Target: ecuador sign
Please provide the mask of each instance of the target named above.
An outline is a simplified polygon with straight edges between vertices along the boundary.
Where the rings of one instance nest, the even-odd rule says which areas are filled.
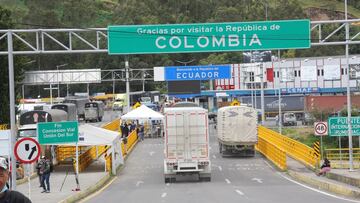
[[[222,52],[233,51],[256,50],[286,49],[297,48],[309,48],[311,43],[310,40],[310,20],[289,20],[285,21],[269,21],[247,22],[217,23],[195,24],[138,25],[108,26],[108,50],[109,54],[142,54],[165,53],[182,53],[205,52]]]
[[[37,133],[38,135],[38,139],[40,144],[48,144],[67,143],[71,143],[78,142],[78,122],[74,121],[68,121],[66,122],[54,122],[38,123]]]
[[[189,80],[207,80],[218,79],[231,78],[231,65],[208,65],[206,66],[180,66],[158,67],[154,67],[154,81],[177,81],[182,80],[180,81]]]
[[[347,117],[331,117],[328,119],[329,129],[329,135],[332,136],[348,136],[348,126]],[[360,117],[351,117],[351,121],[352,133],[353,136],[359,136],[360,134]]]

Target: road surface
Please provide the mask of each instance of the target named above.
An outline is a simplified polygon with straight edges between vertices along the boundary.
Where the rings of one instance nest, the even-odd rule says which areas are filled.
[[[236,202],[259,203],[281,203],[285,202],[298,203],[323,202],[330,203],[340,203],[349,201],[339,198],[327,195],[318,191],[315,191],[291,181],[286,175],[272,168],[262,156],[258,154],[253,158],[222,158],[218,151],[218,147],[215,135],[215,129],[211,127],[210,134],[211,150],[212,172],[212,178],[211,182],[198,182],[196,177],[181,177],[181,181],[174,183],[164,183],[163,170],[163,142],[161,138],[146,139],[144,142],[139,142],[127,161],[126,165],[111,185],[88,198],[86,202],[93,203],[97,203],[101,202],[106,203],[114,202],[155,203],[162,202],[181,203],[192,202],[213,203]]]

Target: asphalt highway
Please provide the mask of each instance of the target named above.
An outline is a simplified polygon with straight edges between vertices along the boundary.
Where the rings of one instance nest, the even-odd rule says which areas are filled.
[[[163,173],[163,152],[164,148],[162,138],[151,138],[139,143],[126,161],[126,165],[114,181],[109,186],[88,198],[85,202],[95,203],[104,202],[102,203],[118,202],[151,203],[167,202],[176,203],[198,202],[209,203],[239,202],[254,203],[283,203],[287,202],[296,203],[335,203],[350,202],[350,201],[325,193],[298,183],[287,177],[285,173],[281,173],[276,170],[259,154],[252,158],[244,158],[228,157],[224,158],[219,154],[217,141],[215,135],[215,130],[211,124],[210,137],[212,172],[212,178],[211,182],[198,182],[196,176],[189,176],[179,177],[179,181],[175,183],[165,183]]]

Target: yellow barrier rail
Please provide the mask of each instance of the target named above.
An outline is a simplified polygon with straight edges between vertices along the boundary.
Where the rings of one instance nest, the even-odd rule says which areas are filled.
[[[0,130],[5,130],[9,129],[8,126],[8,124],[0,124]]]
[[[84,171],[92,162],[94,160],[101,156],[103,154],[107,152],[107,150],[111,147],[110,146],[105,146],[107,145],[103,146],[96,146],[92,147],[86,151],[87,152],[81,154],[79,157],[79,172]],[[75,162],[74,164],[76,164]],[[75,165],[74,167],[76,167]]]
[[[104,125],[102,128],[113,131],[120,132],[120,124],[121,120],[119,119],[117,119],[113,121]]]
[[[260,137],[259,136],[257,145],[255,146],[257,151],[258,151],[275,164],[279,169],[283,170],[283,171],[287,169],[286,156],[286,155],[285,151],[279,148],[273,144]]]
[[[75,157],[76,153],[76,147],[70,146],[58,146],[57,149],[57,160],[61,162],[61,161],[65,161],[67,159],[73,157]],[[79,147],[80,154],[84,152],[86,149],[86,147]]]
[[[349,158],[349,150],[350,149],[346,148],[337,149],[339,148],[335,148],[331,149],[325,149],[325,153],[327,158],[330,160],[348,160]],[[353,148],[353,160],[360,161],[360,148]]]
[[[317,156],[315,150],[312,148],[302,143],[282,135],[272,130],[266,128],[262,126],[258,126],[258,132],[259,138],[261,138],[271,143],[286,152],[286,154],[308,166],[315,168],[318,164],[321,158]]]

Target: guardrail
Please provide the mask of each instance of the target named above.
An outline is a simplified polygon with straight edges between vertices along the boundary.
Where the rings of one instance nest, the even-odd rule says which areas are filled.
[[[72,146],[58,146],[56,150],[57,150],[57,160],[60,162],[64,161],[69,158],[74,157],[75,157],[76,153],[76,147]],[[86,149],[86,147],[81,147],[83,146],[79,147],[79,153],[83,153]]]
[[[330,149],[324,149],[326,157],[330,160],[348,160],[349,158],[349,148],[343,148],[339,149],[338,148],[334,148]],[[353,148],[353,160],[360,161],[360,148]]]
[[[113,131],[120,132],[120,126],[121,120],[119,119],[115,119],[115,120],[102,126],[102,128]]]
[[[259,138],[261,138],[271,143],[286,152],[286,154],[295,159],[310,167],[315,168],[318,164],[321,158],[317,156],[315,150],[312,148],[302,143],[282,135],[272,130],[266,128],[262,126],[258,126],[258,132]]]
[[[106,145],[104,146],[96,146],[92,147],[86,151],[87,152],[81,154],[79,157],[79,172],[80,172],[86,169],[92,162],[92,161],[96,159],[106,152],[106,151],[111,147]],[[75,162],[74,164],[76,164]],[[74,167],[76,167],[75,165]]]
[[[279,148],[275,145],[271,143],[260,137],[259,136],[257,145],[255,146],[257,151],[258,151],[271,161],[280,169],[284,171],[287,169],[286,155],[285,151]]]
[[[0,124],[0,130],[5,130],[9,129],[8,126],[8,124]]]

